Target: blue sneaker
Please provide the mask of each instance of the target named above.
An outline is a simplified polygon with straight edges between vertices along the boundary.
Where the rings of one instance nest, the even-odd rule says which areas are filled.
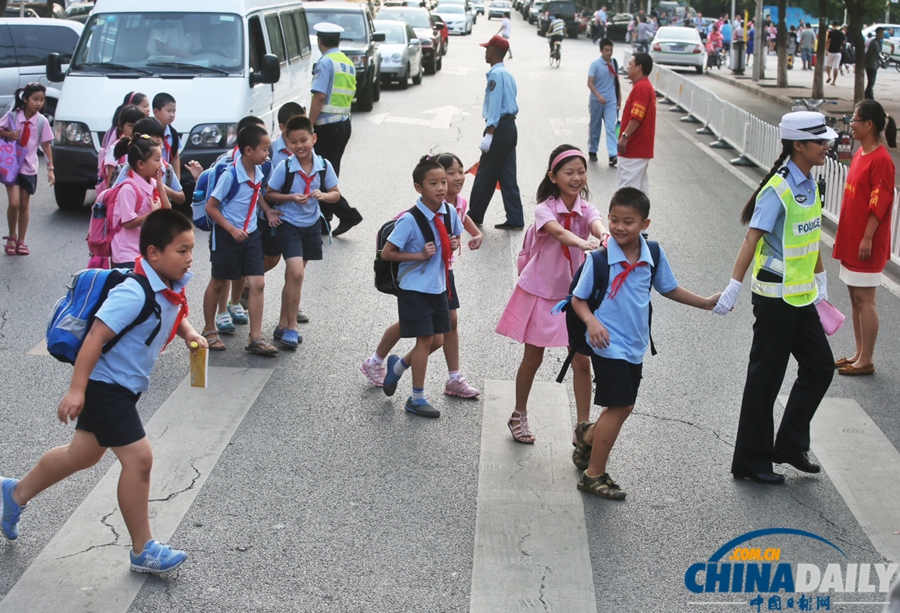
[[[159,574],[176,569],[187,559],[187,552],[173,549],[167,545],[163,545],[154,539],[147,542],[141,554],[136,555],[130,550],[130,567],[133,572]]]
[[[302,340],[302,336],[295,330],[287,329],[283,329],[281,336],[277,339],[281,344],[290,349],[297,349]]]
[[[405,406],[406,411],[423,417],[434,418],[440,417],[440,412],[436,409],[425,399],[415,400],[411,397],[409,397]]]
[[[249,319],[248,314],[244,308],[240,303],[236,304],[229,302],[227,306],[227,311],[230,315],[234,324],[245,325],[249,323]]]
[[[2,496],[0,496],[0,516],[2,516],[2,531],[6,538],[10,540],[16,540],[19,534],[18,524],[21,513],[24,507],[17,504],[14,500],[12,495],[18,483],[17,479],[0,477],[0,488],[2,488]]]
[[[396,375],[394,371],[394,366],[401,358],[395,355],[390,355],[386,361],[386,372],[383,383],[382,388],[384,392],[387,396],[392,396],[395,392],[399,381],[402,375]]]

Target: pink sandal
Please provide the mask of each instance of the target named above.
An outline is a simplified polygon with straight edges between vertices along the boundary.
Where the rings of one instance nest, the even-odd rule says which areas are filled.
[[[18,240],[18,236],[14,235],[3,237],[3,240],[7,241],[5,248],[5,254],[8,255],[13,256],[17,254]]]
[[[517,442],[525,444],[534,444],[535,438],[531,432],[527,420],[527,412],[514,411],[507,424],[514,440]]]
[[[16,247],[16,255],[30,255],[30,252],[28,246],[22,242],[17,242]]]

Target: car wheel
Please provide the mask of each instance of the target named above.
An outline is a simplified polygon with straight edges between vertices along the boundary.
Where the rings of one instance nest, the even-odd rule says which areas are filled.
[[[376,103],[380,100],[381,92],[381,80],[380,76],[376,77],[373,77],[374,90],[373,95],[373,99]],[[373,73],[374,76],[374,70]]]
[[[436,62],[436,67],[435,65],[436,71],[440,71],[442,68],[442,58],[439,57]]]
[[[436,72],[436,64],[434,58],[432,58],[425,62],[425,75],[434,75]]]
[[[73,210],[81,208],[84,204],[87,190],[85,186],[77,184],[56,182],[54,185],[54,193],[58,208],[62,210]]]
[[[404,90],[408,89],[409,84],[408,81],[411,70],[409,64],[407,64],[407,68],[406,72],[398,77],[398,81],[399,89]]]
[[[374,83],[370,82],[369,85],[362,90],[358,92],[356,104],[357,111],[362,112],[368,112],[372,110],[373,106],[374,89],[375,89]]]
[[[412,78],[413,85],[420,85],[422,82],[424,70],[420,60],[418,74]]]
[[[442,52],[441,54],[442,56],[447,54],[449,49],[449,38],[448,36],[448,40],[443,42],[442,48]]]
[[[695,68],[698,74],[703,74],[704,70],[704,68],[701,64],[701,66],[696,66]]]

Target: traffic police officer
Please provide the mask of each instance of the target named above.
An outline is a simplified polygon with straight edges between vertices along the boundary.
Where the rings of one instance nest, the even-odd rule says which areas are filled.
[[[784,475],[773,472],[772,463],[786,463],[805,473],[819,473],[821,468],[808,459],[811,420],[830,385],[834,374],[834,359],[815,305],[827,297],[826,277],[819,250],[822,204],[818,187],[811,174],[812,167],[824,165],[829,143],[838,136],[826,123],[823,115],[816,112],[795,112],[784,115],[779,126],[783,147],[780,157],[743,209],[742,221],[750,225],[733,268],[732,278],[713,312],[725,315],[733,308],[746,271],[753,264],[751,285],[754,317],[753,337],[732,464],[733,477],[768,484],[784,483]],[[798,361],[798,370],[774,444],[773,410],[791,355]]]
[[[335,172],[339,177],[342,156],[351,135],[351,123],[350,118],[351,106],[356,90],[356,77],[354,64],[339,48],[343,28],[335,24],[325,22],[314,25],[319,49],[322,55],[316,65],[312,88],[312,100],[308,117],[313,124],[317,138],[314,151],[330,162]],[[330,222],[334,215],[341,221],[333,233],[334,237],[339,236],[362,221],[362,215],[342,197],[334,204],[320,202],[323,213]]]
[[[499,36],[493,36],[489,42],[481,45],[486,48],[485,59],[492,67],[487,73],[487,84],[483,106],[483,116],[486,122],[484,137],[480,146],[482,153],[471,193],[469,215],[475,223],[481,225],[499,179],[506,216],[506,221],[494,227],[502,229],[520,229],[524,227],[524,218],[520,194],[516,176],[516,157],[517,131],[515,120],[518,109],[516,101],[517,90],[515,80],[505,68],[503,60],[509,49],[509,41]]]

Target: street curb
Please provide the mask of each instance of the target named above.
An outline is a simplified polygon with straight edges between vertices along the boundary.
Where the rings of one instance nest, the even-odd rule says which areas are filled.
[[[704,74],[714,79],[754,94],[759,97],[779,104],[790,108],[792,105],[792,101],[789,97],[780,96],[767,92],[757,87],[752,86],[735,79],[707,70]]]

